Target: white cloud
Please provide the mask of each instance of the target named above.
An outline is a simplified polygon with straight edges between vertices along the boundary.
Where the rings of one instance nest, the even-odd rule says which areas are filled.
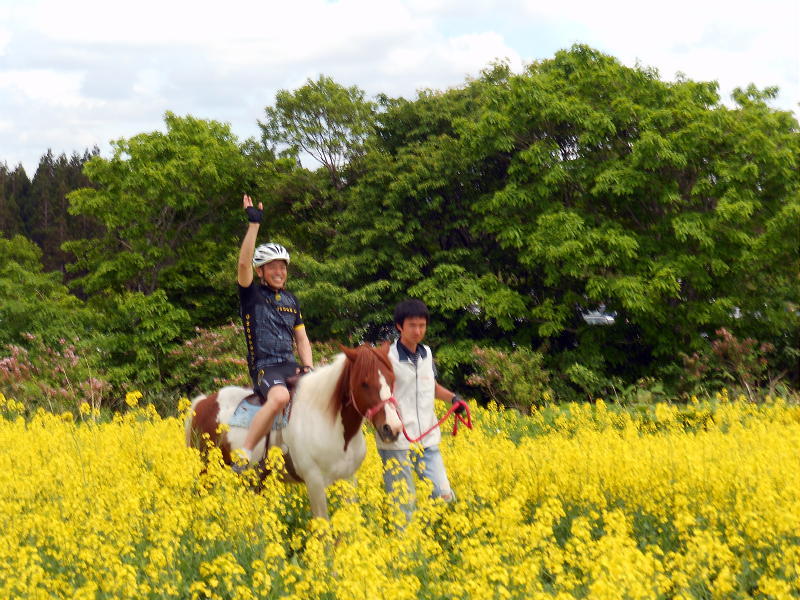
[[[433,64],[457,76],[457,81],[442,81],[438,84],[432,80],[425,85],[431,87],[442,87],[450,83],[461,83],[467,76],[475,75],[476,71],[486,66],[493,60],[508,58],[517,69],[521,68],[522,62],[518,54],[505,43],[501,35],[494,33],[485,33],[481,34],[471,34],[450,38],[442,38],[436,43],[395,48],[380,67],[393,76],[404,76],[408,80],[413,73],[425,73]],[[438,76],[443,73],[433,73]]]
[[[628,0],[551,2],[529,0],[297,0],[291,2],[195,0],[76,0],[70,3],[59,0],[0,1],[0,116],[12,127],[0,127],[0,161],[23,162],[30,174],[47,148],[66,153],[96,144],[106,151],[108,140],[162,128],[165,110],[230,122],[241,137],[258,134],[257,122],[278,89],[293,89],[323,73],[347,85],[359,85],[369,93],[411,96],[420,88],[443,88],[458,85],[496,59],[508,58],[516,70],[523,62],[546,58],[555,50],[581,41],[619,58],[623,63],[657,67],[666,80],[680,71],[695,79],[718,79],[724,95],[735,85],[782,85],[779,106],[792,108],[800,98],[797,0],[775,0],[737,5],[719,0],[675,0],[668,5]]]
[[[80,91],[83,74],[74,72],[62,72],[46,69],[32,69],[30,70],[18,70],[0,71],[0,89],[4,93],[16,98],[19,103],[24,105],[39,104],[77,108],[91,108],[92,102],[82,97]]]
[[[643,65],[657,67],[662,78],[672,80],[679,71],[694,79],[719,81],[724,101],[733,88],[754,83],[760,87],[781,84],[781,107],[794,110],[800,98],[800,3],[792,0],[765,0],[758,3],[734,3],[718,0],[674,0],[669,3],[647,3],[631,0],[618,0],[602,3],[580,0],[561,3],[548,3],[537,0],[526,0],[526,11],[530,17],[547,19],[580,34],[576,41],[583,41],[617,57],[626,64],[634,64],[638,59]]]
[[[518,53],[507,45],[502,36],[494,32],[474,34],[464,35],[448,39],[446,49],[442,57],[447,63],[453,65],[454,69],[461,69],[465,75],[475,75],[475,66],[486,67],[492,60],[509,60],[512,67],[518,70],[522,67],[522,61]]]
[[[58,0],[38,0],[33,16],[38,30],[52,39],[64,42],[119,44],[132,46],[198,44],[245,46],[249,44],[291,58],[301,58],[316,55],[321,49],[358,41],[362,39],[405,29],[417,23],[418,18],[410,13],[405,3],[395,0],[376,2],[368,0],[345,0],[339,3],[322,0],[305,0],[298,2],[266,2],[258,0],[233,0],[223,5],[217,0],[138,0],[134,2],[109,2],[105,0],[81,0],[81,10],[75,10],[75,5]]]

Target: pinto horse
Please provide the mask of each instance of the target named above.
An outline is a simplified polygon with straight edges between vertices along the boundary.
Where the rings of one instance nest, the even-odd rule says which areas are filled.
[[[266,442],[281,449],[284,455],[287,480],[305,483],[308,492],[312,514],[316,517],[328,518],[326,488],[336,480],[352,477],[366,456],[366,445],[361,426],[364,420],[370,421],[381,438],[388,442],[395,441],[402,429],[392,394],[394,375],[388,355],[389,343],[377,348],[363,344],[356,348],[346,348],[329,364],[301,377],[294,391],[288,422],[283,429],[274,430],[253,449],[253,461],[263,461],[267,451]],[[253,393],[251,389],[229,386],[209,395],[196,397],[186,421],[186,438],[188,446],[201,447],[202,434],[208,434],[210,440],[221,449],[224,462],[231,464],[231,452],[242,446],[247,432],[243,427],[229,426],[227,431],[220,431],[220,424],[227,425],[240,403]]]

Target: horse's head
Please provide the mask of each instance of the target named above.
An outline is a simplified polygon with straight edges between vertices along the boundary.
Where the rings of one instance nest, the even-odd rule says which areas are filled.
[[[388,443],[395,442],[403,428],[396,409],[396,402],[393,397],[394,374],[389,356],[389,342],[377,348],[367,345],[362,345],[356,348],[342,348],[348,360],[351,364],[349,369],[351,400],[354,408],[361,417],[372,423],[382,440]]]

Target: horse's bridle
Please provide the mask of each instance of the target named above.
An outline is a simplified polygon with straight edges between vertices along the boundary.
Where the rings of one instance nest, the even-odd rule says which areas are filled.
[[[351,390],[350,398],[350,402],[356,411],[362,418],[371,422],[374,415],[382,409],[386,404],[390,404],[395,407],[396,411],[398,408],[398,404],[392,392],[390,397],[369,408],[365,413],[362,413],[355,400],[355,396]]]
[[[390,404],[395,407],[399,415],[398,403],[394,396],[393,389],[391,392],[390,397],[369,408],[366,413],[362,413],[355,400],[355,396],[351,387],[350,396],[350,403],[361,417],[371,422],[375,414],[383,408],[386,404]],[[373,353],[378,354],[374,348],[369,348]]]

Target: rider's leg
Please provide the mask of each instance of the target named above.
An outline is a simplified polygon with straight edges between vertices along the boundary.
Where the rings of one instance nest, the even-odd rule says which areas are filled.
[[[277,385],[270,388],[268,394],[265,404],[261,407],[254,417],[246,436],[243,447],[249,459],[253,449],[260,440],[265,436],[272,426],[275,418],[288,404],[290,396],[287,388],[281,385]]]

